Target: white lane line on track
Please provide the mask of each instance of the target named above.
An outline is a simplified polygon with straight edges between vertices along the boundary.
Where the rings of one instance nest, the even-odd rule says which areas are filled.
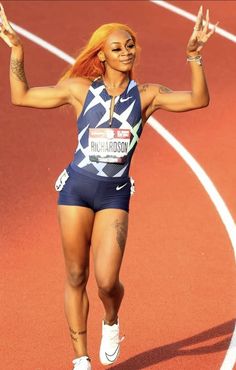
[[[187,150],[172,135],[155,119],[151,117],[148,122],[153,129],[158,133],[171,145],[190,167],[201,183],[215,206],[220,217],[225,227],[233,248],[235,256],[236,258],[236,226],[232,216],[223,199],[210,179],[203,169]],[[20,34],[25,37],[54,54],[63,60],[70,64],[74,63],[75,59],[49,43],[28,31],[11,22],[12,27]],[[230,344],[220,370],[232,370],[236,362],[236,324]]]
[[[151,127],[165,139],[176,151],[184,160],[188,165],[197,177],[204,188],[208,194],[214,205],[226,229],[234,250],[236,259],[236,226],[231,214],[225,203],[223,199],[220,195],[212,181],[209,177],[204,170],[194,158],[180,142],[169,132],[155,119],[151,116],[148,121]]]
[[[202,177],[202,175],[199,177],[197,173],[193,170],[192,165],[192,159],[185,153],[183,158],[182,153],[178,152],[181,156],[188,164],[194,172],[206,190],[205,185],[207,185],[211,189],[210,193],[207,191],[217,210],[223,223],[225,225],[233,247],[235,258],[236,256],[236,234],[236,226],[234,221],[231,215],[222,198],[213,184],[206,174]],[[230,344],[222,364],[219,370],[233,370],[236,363],[236,323]],[[149,0],[153,3],[185,18],[191,21],[196,22],[196,15],[195,15],[167,2],[163,0]],[[236,35],[233,34],[219,27],[216,28],[216,33],[229,40],[234,43],[236,42]],[[154,129],[162,135],[159,131],[162,131],[162,128],[156,120],[153,124],[156,128]],[[194,165],[194,169],[201,172],[202,168],[198,168],[198,164],[197,161]],[[213,29],[213,24],[209,24],[209,28]],[[202,182],[203,178],[206,184],[204,185]],[[190,163],[187,162],[187,157],[189,161],[190,159]],[[176,147],[173,148],[178,151]],[[227,224],[225,223],[227,219]]]
[[[168,10],[185,18],[194,22],[196,21],[196,15],[195,15],[176,6],[171,4],[166,1],[162,0],[151,0],[149,1],[155,4]],[[233,34],[217,26],[216,30],[215,32],[220,35],[229,40],[235,43],[236,43],[236,35]],[[211,29],[215,26],[211,23],[209,25],[210,30]]]
[[[57,56],[61,59],[65,61],[70,64],[73,64],[75,60],[75,59],[70,56],[58,48],[39,37],[26,30],[19,26],[14,23],[10,22],[12,26],[15,31],[31,41],[38,45],[47,50],[51,53]]]

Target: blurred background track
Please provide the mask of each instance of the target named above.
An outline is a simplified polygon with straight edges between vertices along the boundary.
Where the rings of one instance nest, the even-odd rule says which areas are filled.
[[[208,196],[194,174],[178,154],[147,124],[133,160],[131,173],[136,181],[136,193],[131,202],[129,235],[122,273],[126,293],[120,315],[122,331],[126,336],[119,363],[111,368],[119,370],[154,369],[167,370],[219,370],[224,360],[235,324],[236,300],[235,263],[233,249],[224,226]],[[1,216],[0,303],[1,319],[0,342],[1,368],[5,370],[70,370],[73,356],[63,309],[64,264],[61,251],[56,206],[57,195],[54,189],[54,182],[61,171],[71,160],[77,141],[76,120],[72,111],[66,107],[53,110],[42,110],[14,107],[10,102],[8,72],[10,49],[1,42],[0,47],[1,68],[0,73],[0,128]],[[160,83],[177,90],[190,89],[189,69],[185,57],[185,48],[193,27],[193,23],[148,1],[2,1],[9,20],[46,40],[74,57],[93,31],[102,23],[120,22],[129,24],[137,33],[142,52],[136,71],[138,81]],[[203,51],[204,64],[211,97],[209,108],[186,113],[156,112],[154,116],[181,142],[204,168],[225,201],[234,220],[236,216],[235,184],[236,180],[235,159],[236,155],[235,104],[235,44],[215,34]],[[25,48],[25,70],[30,86],[54,85],[68,64],[23,37]],[[212,23],[221,22],[219,26],[236,35],[235,23],[236,1],[174,1],[169,2],[195,14],[202,2],[204,9],[209,8]],[[103,311],[97,295],[92,268],[89,289],[91,307],[89,321],[89,347],[94,369],[102,369],[98,357]]]

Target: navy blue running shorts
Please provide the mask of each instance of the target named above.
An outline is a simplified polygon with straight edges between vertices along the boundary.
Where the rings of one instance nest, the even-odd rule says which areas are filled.
[[[91,209],[95,212],[105,209],[112,208],[126,210],[128,213],[129,209],[130,194],[134,192],[134,184],[133,179],[128,177],[122,178],[111,178],[98,176],[94,177],[90,175],[84,174],[85,171],[79,169],[75,171],[69,164],[68,168],[63,171],[58,178],[55,185],[55,189],[59,192],[58,203],[60,205],[69,205],[86,207]]]

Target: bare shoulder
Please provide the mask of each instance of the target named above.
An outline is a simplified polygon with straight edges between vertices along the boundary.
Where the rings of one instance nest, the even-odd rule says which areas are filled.
[[[90,79],[83,77],[74,77],[72,78],[68,78],[58,82],[58,85],[61,86],[76,86],[74,85],[83,86],[88,86],[90,85],[92,81]]]
[[[140,95],[142,109],[143,115],[143,119],[146,120],[153,112],[159,108],[158,103],[158,96],[161,94],[168,94],[172,92],[172,90],[161,84],[146,83],[144,84],[139,84],[138,87]]]
[[[157,94],[161,85],[157,84],[147,83],[143,83],[145,84],[139,84],[138,87],[140,95],[142,110],[144,110],[148,108],[152,102],[154,98]]]
[[[58,87],[59,86],[68,90],[71,96],[72,100],[74,99],[78,101],[82,104],[84,101],[87,94],[89,88],[92,82],[91,80],[86,78],[81,77],[77,77],[75,78],[70,78],[62,81],[58,83]]]
[[[69,101],[70,105],[74,108],[77,118],[80,114],[82,110],[88,91],[90,86],[92,82],[90,79],[81,77],[78,77],[74,78],[69,78],[60,82],[56,85],[60,88],[66,89],[69,96]]]

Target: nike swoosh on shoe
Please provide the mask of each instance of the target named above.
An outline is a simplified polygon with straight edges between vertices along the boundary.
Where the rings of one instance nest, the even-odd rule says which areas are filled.
[[[105,352],[105,355],[108,361],[112,363],[115,362],[115,361],[117,358],[119,354],[119,351],[120,345],[118,345],[114,353],[110,355]]]

